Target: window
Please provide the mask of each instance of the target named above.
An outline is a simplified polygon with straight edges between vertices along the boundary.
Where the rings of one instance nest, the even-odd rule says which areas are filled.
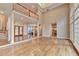
[[[79,7],[77,7],[74,13],[74,22],[73,20],[74,28],[74,35],[73,33],[74,37],[74,42],[77,44],[79,44]]]

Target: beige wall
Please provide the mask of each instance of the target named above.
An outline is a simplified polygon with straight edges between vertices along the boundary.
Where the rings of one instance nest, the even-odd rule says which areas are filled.
[[[48,35],[49,36],[51,35],[51,27],[50,26],[52,23],[55,23],[55,22],[57,23],[60,22],[60,24],[59,25],[62,25],[61,22],[63,19],[64,21],[62,23],[65,25],[62,27],[62,26],[59,26],[57,28],[58,29],[58,34],[60,35],[58,37],[60,36],[63,37],[63,35],[65,35],[64,37],[69,38],[69,27],[68,27],[68,24],[69,24],[69,13],[68,12],[69,12],[69,5],[68,4],[64,4],[65,5],[60,6],[53,9],[49,11],[48,12],[43,14],[43,18],[42,18],[42,21],[43,23],[42,24],[43,24],[43,37],[45,34],[44,33],[47,32],[48,34],[46,36]],[[60,32],[60,30],[63,30],[62,33]],[[67,22],[64,24],[65,21]],[[50,29],[47,29],[47,27]],[[65,28],[63,29],[63,28]],[[48,32],[48,31],[50,31]],[[50,32],[50,34],[49,33]],[[50,28],[49,27],[50,27]],[[61,27],[61,28],[60,27]],[[60,34],[61,33],[61,34]]]
[[[45,22],[50,23],[56,22],[60,20],[61,20],[62,17],[68,15],[68,4],[65,4],[65,5],[55,8],[48,12],[44,14],[43,15],[43,20],[46,20],[43,22],[47,23]]]

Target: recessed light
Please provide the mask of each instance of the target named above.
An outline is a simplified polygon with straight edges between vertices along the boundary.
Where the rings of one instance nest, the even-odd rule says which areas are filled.
[[[0,11],[1,14],[4,14],[4,12],[2,11]]]
[[[20,18],[23,19],[23,17]]]
[[[32,8],[35,8],[34,4],[33,6],[32,4]]]

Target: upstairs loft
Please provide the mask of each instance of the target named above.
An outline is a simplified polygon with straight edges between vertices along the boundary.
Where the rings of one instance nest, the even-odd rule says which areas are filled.
[[[17,11],[18,12],[22,13],[27,16],[31,17],[38,20],[39,19],[39,15],[37,14],[38,12],[38,8],[36,7],[32,8],[32,9],[31,11],[28,7],[30,6],[26,5],[28,6],[21,5],[23,4],[15,3],[17,4],[13,4],[13,10]]]
[[[39,19],[39,14],[38,7],[36,7],[36,5],[31,4],[27,4],[15,3],[11,3],[7,4],[8,3],[4,4],[0,4],[0,13],[4,14],[5,12],[5,15],[9,16],[12,12],[13,11],[15,11],[19,13],[24,14],[24,15],[37,20]]]

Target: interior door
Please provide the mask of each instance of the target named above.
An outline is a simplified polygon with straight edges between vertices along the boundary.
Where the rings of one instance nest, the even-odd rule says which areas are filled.
[[[57,24],[55,23],[51,25],[52,27],[52,37],[57,37]]]

